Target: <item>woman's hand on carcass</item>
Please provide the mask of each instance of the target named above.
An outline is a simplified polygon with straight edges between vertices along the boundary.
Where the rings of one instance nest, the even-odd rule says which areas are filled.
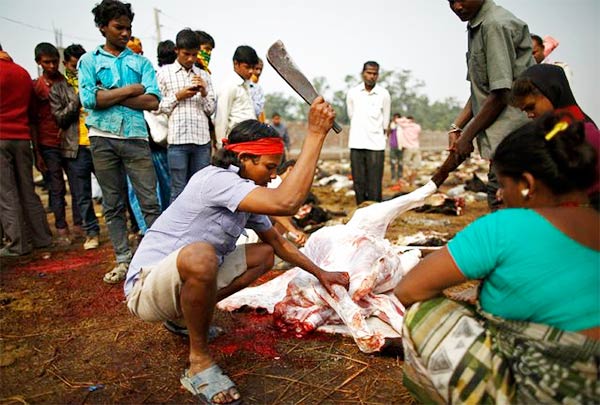
[[[322,269],[317,277],[320,282],[332,297],[337,297],[332,286],[336,284],[343,286],[347,291],[349,287],[350,278],[348,272],[329,272]]]

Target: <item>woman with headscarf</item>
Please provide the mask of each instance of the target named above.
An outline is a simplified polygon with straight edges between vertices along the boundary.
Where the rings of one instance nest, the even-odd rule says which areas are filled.
[[[600,132],[592,119],[582,111],[575,99],[564,71],[560,66],[542,63],[528,68],[513,84],[511,92],[511,104],[525,112],[529,118],[536,118],[548,112],[561,113],[567,113],[573,120],[583,121],[586,141],[594,147],[598,154],[600,150]],[[591,202],[597,210],[600,205],[600,184],[597,180],[587,192]],[[600,171],[598,166],[595,171]]]

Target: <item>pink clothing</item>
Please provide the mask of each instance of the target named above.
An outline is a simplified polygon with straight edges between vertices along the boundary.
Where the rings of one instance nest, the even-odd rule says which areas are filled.
[[[421,126],[413,121],[408,119],[403,118],[399,120],[399,125],[402,129],[402,134],[398,137],[398,141],[399,147],[406,148],[416,149],[420,147],[419,140],[420,135],[421,131]]]
[[[548,35],[543,38],[544,52],[544,57],[546,58],[558,47],[559,43],[556,39]]]

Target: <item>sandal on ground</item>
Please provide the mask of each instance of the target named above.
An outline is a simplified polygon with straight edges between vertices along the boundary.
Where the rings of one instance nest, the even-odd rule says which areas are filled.
[[[118,263],[116,267],[109,272],[104,275],[103,282],[110,284],[116,284],[124,280],[125,280],[128,269],[128,263]]]
[[[188,329],[184,326],[179,325],[177,322],[168,320],[163,322],[163,326],[170,332],[179,336],[185,337],[189,337],[189,333]],[[224,330],[220,327],[214,325],[210,325],[208,332],[208,342],[210,342],[222,334],[223,334]]]
[[[211,400],[218,394],[223,392],[227,392],[232,388],[236,388],[236,387],[232,380],[226,375],[222,371],[218,365],[215,364],[205,370],[192,376],[188,376],[188,370],[185,371],[180,380],[181,385],[194,395],[197,396],[201,403],[205,404],[217,404]],[[239,399],[223,404],[232,405],[237,405],[242,403],[241,396]]]

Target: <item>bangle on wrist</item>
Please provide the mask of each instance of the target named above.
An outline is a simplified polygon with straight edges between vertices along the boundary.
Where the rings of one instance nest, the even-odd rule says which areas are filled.
[[[452,123],[448,132],[449,133],[457,132],[461,132],[462,130],[461,128],[456,125],[457,124]]]

